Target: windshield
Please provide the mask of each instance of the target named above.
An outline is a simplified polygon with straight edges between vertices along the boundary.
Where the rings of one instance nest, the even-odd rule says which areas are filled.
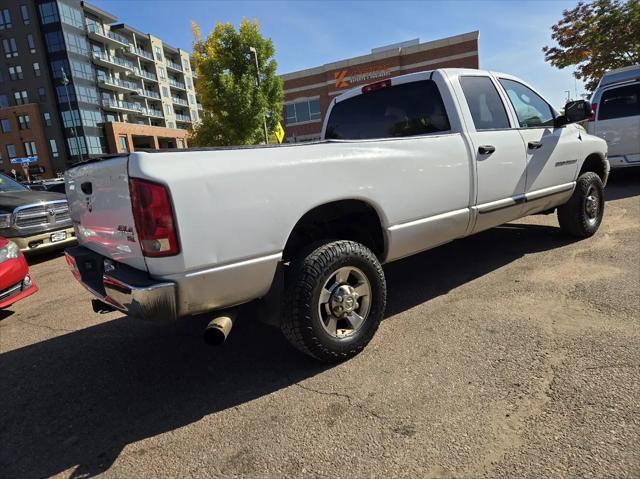
[[[28,191],[28,188],[14,180],[3,174],[0,174],[0,193],[5,192]]]

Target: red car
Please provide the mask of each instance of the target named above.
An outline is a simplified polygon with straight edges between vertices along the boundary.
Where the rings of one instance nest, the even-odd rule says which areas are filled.
[[[37,287],[30,275],[28,265],[18,246],[14,242],[10,241],[3,237],[0,237],[0,309],[6,308],[17,301],[38,291]]]

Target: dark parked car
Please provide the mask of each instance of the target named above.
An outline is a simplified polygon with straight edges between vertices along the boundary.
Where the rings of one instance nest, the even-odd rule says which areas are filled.
[[[65,183],[63,178],[58,179],[53,179],[36,181],[29,183],[24,183],[30,189],[36,191],[50,191],[58,193],[66,194]]]
[[[34,191],[3,174],[0,174],[0,235],[16,243],[21,251],[38,251],[57,248],[63,249],[76,241],[74,230],[71,222],[67,200],[64,194],[47,191]]]

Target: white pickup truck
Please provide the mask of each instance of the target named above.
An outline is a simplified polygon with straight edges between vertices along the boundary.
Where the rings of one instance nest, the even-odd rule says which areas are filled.
[[[530,214],[557,211],[561,230],[583,239],[594,234],[602,221],[604,205],[603,190],[609,171],[606,143],[574,123],[588,118],[592,110],[586,101],[568,103],[562,116],[529,85],[513,76],[481,70],[443,69],[396,77],[349,91],[332,100],[323,128],[323,142],[272,147],[213,148],[132,153],[83,163],[67,171],[66,180],[71,215],[80,246],[66,250],[75,277],[95,296],[94,309],[113,308],[143,319],[170,319],[223,310],[259,299],[270,305],[280,305],[280,328],[293,345],[303,352],[323,361],[339,361],[357,354],[370,341],[383,317],[386,299],[385,277],[381,265]],[[225,338],[231,327],[234,315],[220,313],[204,334],[212,342]]]

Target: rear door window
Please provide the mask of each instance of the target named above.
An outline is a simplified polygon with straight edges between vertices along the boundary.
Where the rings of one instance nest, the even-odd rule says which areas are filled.
[[[347,99],[337,103],[331,111],[324,138],[331,139],[365,139],[412,136],[449,131],[450,125],[440,93],[435,83],[431,79],[387,87]]]
[[[640,115],[640,82],[636,84],[610,89],[603,93],[598,110],[598,120],[605,120]]]
[[[508,117],[503,103],[494,84],[489,77],[477,76],[460,77],[460,83],[476,129],[478,131],[485,130],[510,128]]]

